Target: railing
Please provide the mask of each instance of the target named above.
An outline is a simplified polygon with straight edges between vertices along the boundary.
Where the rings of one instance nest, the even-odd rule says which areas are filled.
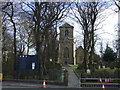
[[[104,85],[106,87],[120,87],[120,78],[80,78],[80,82],[79,83],[80,87],[102,87]]]

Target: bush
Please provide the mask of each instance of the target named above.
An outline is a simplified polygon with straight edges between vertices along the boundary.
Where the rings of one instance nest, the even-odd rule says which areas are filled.
[[[92,76],[91,75],[86,73],[82,73],[81,76],[83,78],[92,78]]]
[[[109,71],[105,70],[97,70],[97,71],[90,73],[92,74],[82,73],[82,78],[105,78],[114,77],[114,72]]]
[[[48,62],[47,64],[46,62],[46,67],[48,78],[48,79],[52,80],[56,80],[59,79],[60,76],[56,74],[61,73],[62,66],[60,64],[56,63]]]
[[[85,71],[84,65],[83,64],[79,64],[77,69],[82,70],[80,71],[84,73]]]
[[[25,79],[25,75],[26,77],[27,75],[28,74],[26,70],[19,70],[19,78],[21,79]]]
[[[79,76],[81,72],[82,78],[120,78],[120,69],[117,68],[111,69],[108,67],[104,69],[102,68],[91,73],[92,74],[87,74],[86,72],[82,72],[80,69],[76,69],[76,72]]]
[[[48,71],[50,69],[55,69],[59,70],[63,67],[61,65],[57,63],[47,62],[45,65]]]
[[[114,73],[114,77],[119,78],[120,78],[120,69],[116,69]]]
[[[51,73],[49,73],[49,79],[51,80],[55,80],[57,78],[54,71],[51,71]]]
[[[61,77],[61,71],[57,70],[51,70],[51,71],[48,75],[50,80],[57,80]],[[60,75],[58,75],[59,73]]]
[[[13,79],[13,76],[11,75],[4,75],[4,77],[2,78],[7,79]]]
[[[93,76],[96,77],[101,78],[105,78],[109,77],[109,72],[106,70],[99,70],[95,72],[94,71]]]

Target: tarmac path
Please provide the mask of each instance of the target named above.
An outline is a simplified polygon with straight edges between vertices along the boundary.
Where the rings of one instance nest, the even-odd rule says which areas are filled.
[[[65,67],[66,70],[67,68],[68,74],[68,87],[71,88],[79,88],[80,84],[79,86],[79,80],[77,76],[75,74],[73,70],[77,68],[75,67]]]

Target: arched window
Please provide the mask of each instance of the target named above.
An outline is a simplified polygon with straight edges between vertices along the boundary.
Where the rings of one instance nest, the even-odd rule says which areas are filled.
[[[68,36],[69,33],[67,29],[65,32],[65,36]]]
[[[69,49],[66,47],[64,50],[64,58],[69,58]]]

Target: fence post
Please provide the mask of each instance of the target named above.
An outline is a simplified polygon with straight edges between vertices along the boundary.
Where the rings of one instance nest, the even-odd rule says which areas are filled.
[[[68,71],[66,69],[64,72],[64,81],[65,85],[68,85]]]
[[[81,72],[80,74],[79,78],[80,76],[79,83],[79,88],[83,87],[82,86],[81,82],[82,84],[81,77]]]

